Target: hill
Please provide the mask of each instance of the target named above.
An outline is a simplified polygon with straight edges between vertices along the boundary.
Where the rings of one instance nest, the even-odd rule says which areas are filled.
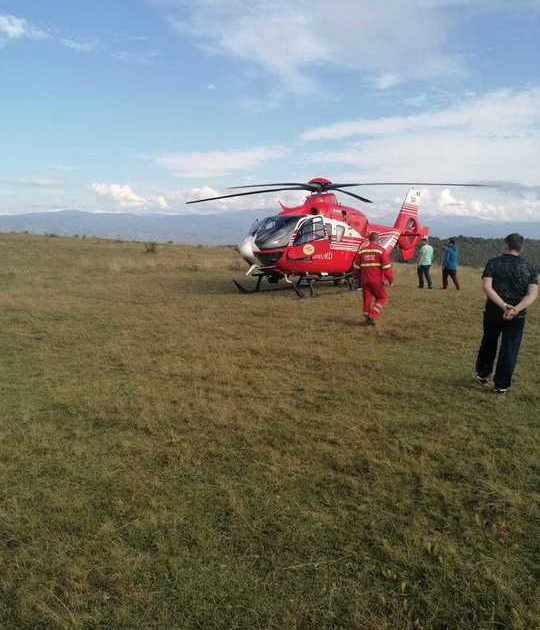
[[[539,448],[537,358],[540,351],[539,306],[531,308],[513,390],[505,399],[475,388],[471,368],[480,337],[482,302],[477,269],[462,269],[463,291],[417,291],[414,266],[396,265],[397,283],[376,329],[360,327],[360,294],[324,287],[318,299],[299,300],[286,290],[245,297],[235,292],[229,278],[242,272],[232,249],[159,245],[156,254],[145,254],[141,244],[3,234],[0,309],[0,627],[21,630],[112,628],[116,630],[231,629],[455,630],[538,629],[539,485]]]
[[[92,213],[73,210],[9,215],[0,215],[0,232],[29,232],[35,234],[53,233],[64,236],[82,235],[125,240],[139,240],[218,245],[238,243],[255,220],[268,216],[269,210],[254,209],[247,211],[203,215],[197,214],[183,215],[111,213]],[[522,233],[529,239],[540,239],[540,222],[519,222],[481,221],[466,217],[422,217],[422,221],[429,225],[432,236],[444,238],[459,235],[478,238],[501,238],[509,233],[517,231]],[[382,223],[393,225],[396,217],[395,213],[377,219]]]
[[[83,212],[82,211],[64,211],[0,216],[0,232],[29,232],[35,234],[52,233],[63,236],[83,235],[125,240],[140,240],[164,242],[168,241],[197,244],[233,244],[238,242],[256,219],[267,216],[268,211],[251,211],[206,215],[175,215]]]

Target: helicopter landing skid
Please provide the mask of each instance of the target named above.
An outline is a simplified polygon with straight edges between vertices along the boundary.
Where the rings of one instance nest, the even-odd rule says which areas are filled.
[[[309,288],[309,297],[313,298],[318,297],[314,287],[316,283],[333,283],[335,287],[345,285],[351,292],[354,288],[352,274],[345,274],[340,277],[335,277],[305,276],[301,276],[294,282],[286,277],[285,278],[287,285],[279,288],[269,288],[261,289],[261,283],[266,274],[258,274],[255,288],[248,288],[235,279],[233,279],[234,285],[241,294],[252,294],[262,292],[266,292],[293,289],[298,297],[302,299],[308,296],[301,288]]]
[[[302,299],[306,297],[305,293],[301,290],[300,286],[302,282],[307,279],[301,276],[292,286],[294,290],[298,297]],[[315,298],[315,293],[314,288],[315,278],[311,278],[307,280],[311,298]]]
[[[235,279],[233,279],[233,282],[238,291],[243,294],[250,294],[255,293],[260,291],[260,287],[263,276],[262,274],[257,277],[257,281],[256,285],[254,289],[247,288]]]
[[[238,291],[242,294],[252,294],[262,292],[270,292],[284,290],[288,290],[290,286],[285,286],[277,288],[268,288],[262,289],[261,286],[262,281],[266,274],[258,274],[257,277],[257,282],[254,288],[249,288],[245,286],[235,279],[232,280],[234,284]],[[271,284],[276,284],[275,280],[273,283]]]
[[[329,277],[313,276],[302,276],[292,285],[294,290],[299,298],[305,298],[306,294],[302,291],[301,287],[302,283],[306,283],[310,293],[311,298],[318,297],[313,286],[317,283],[327,283],[331,282],[335,286],[346,285],[350,292],[354,289],[352,274],[348,273],[340,277],[327,276]]]

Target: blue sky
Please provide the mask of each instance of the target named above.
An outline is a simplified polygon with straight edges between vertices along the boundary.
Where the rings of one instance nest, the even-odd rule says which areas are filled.
[[[540,0],[385,0],[198,0],[92,0],[0,0],[0,133],[2,152],[0,179],[0,213],[71,209],[124,212],[213,212],[276,205],[275,195],[187,207],[184,200],[216,194],[227,186],[253,182],[305,180],[317,175],[357,181],[418,180],[501,182],[498,190],[466,192],[457,188],[425,190],[426,213],[526,220],[540,220],[540,43]],[[407,189],[367,188],[361,193],[377,200],[371,212],[388,212]]]

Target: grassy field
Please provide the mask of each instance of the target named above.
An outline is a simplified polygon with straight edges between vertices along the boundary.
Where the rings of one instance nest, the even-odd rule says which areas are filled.
[[[540,628],[539,397],[540,310],[531,308],[512,393],[504,399],[474,387],[471,371],[481,332],[482,297],[478,270],[461,269],[463,291],[418,291],[413,266],[397,265],[397,285],[376,329],[360,327],[360,293],[322,287],[319,299],[298,300],[292,291],[241,297],[229,282],[244,269],[233,250],[162,245],[155,254],[145,254],[143,244],[2,234],[0,282],[0,628],[8,630],[82,629],[169,630],[349,629],[354,630],[528,630]]]

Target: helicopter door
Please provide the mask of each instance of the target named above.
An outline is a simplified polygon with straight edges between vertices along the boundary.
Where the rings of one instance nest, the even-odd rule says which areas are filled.
[[[294,246],[301,245],[323,238],[326,236],[322,217],[318,216],[307,220],[302,224],[297,233],[293,243]]]
[[[291,260],[310,262],[314,252],[320,249],[316,242],[321,242],[326,245],[323,249],[328,249],[328,238],[326,233],[322,216],[316,216],[306,220],[299,228],[292,244],[289,249],[287,257]]]

